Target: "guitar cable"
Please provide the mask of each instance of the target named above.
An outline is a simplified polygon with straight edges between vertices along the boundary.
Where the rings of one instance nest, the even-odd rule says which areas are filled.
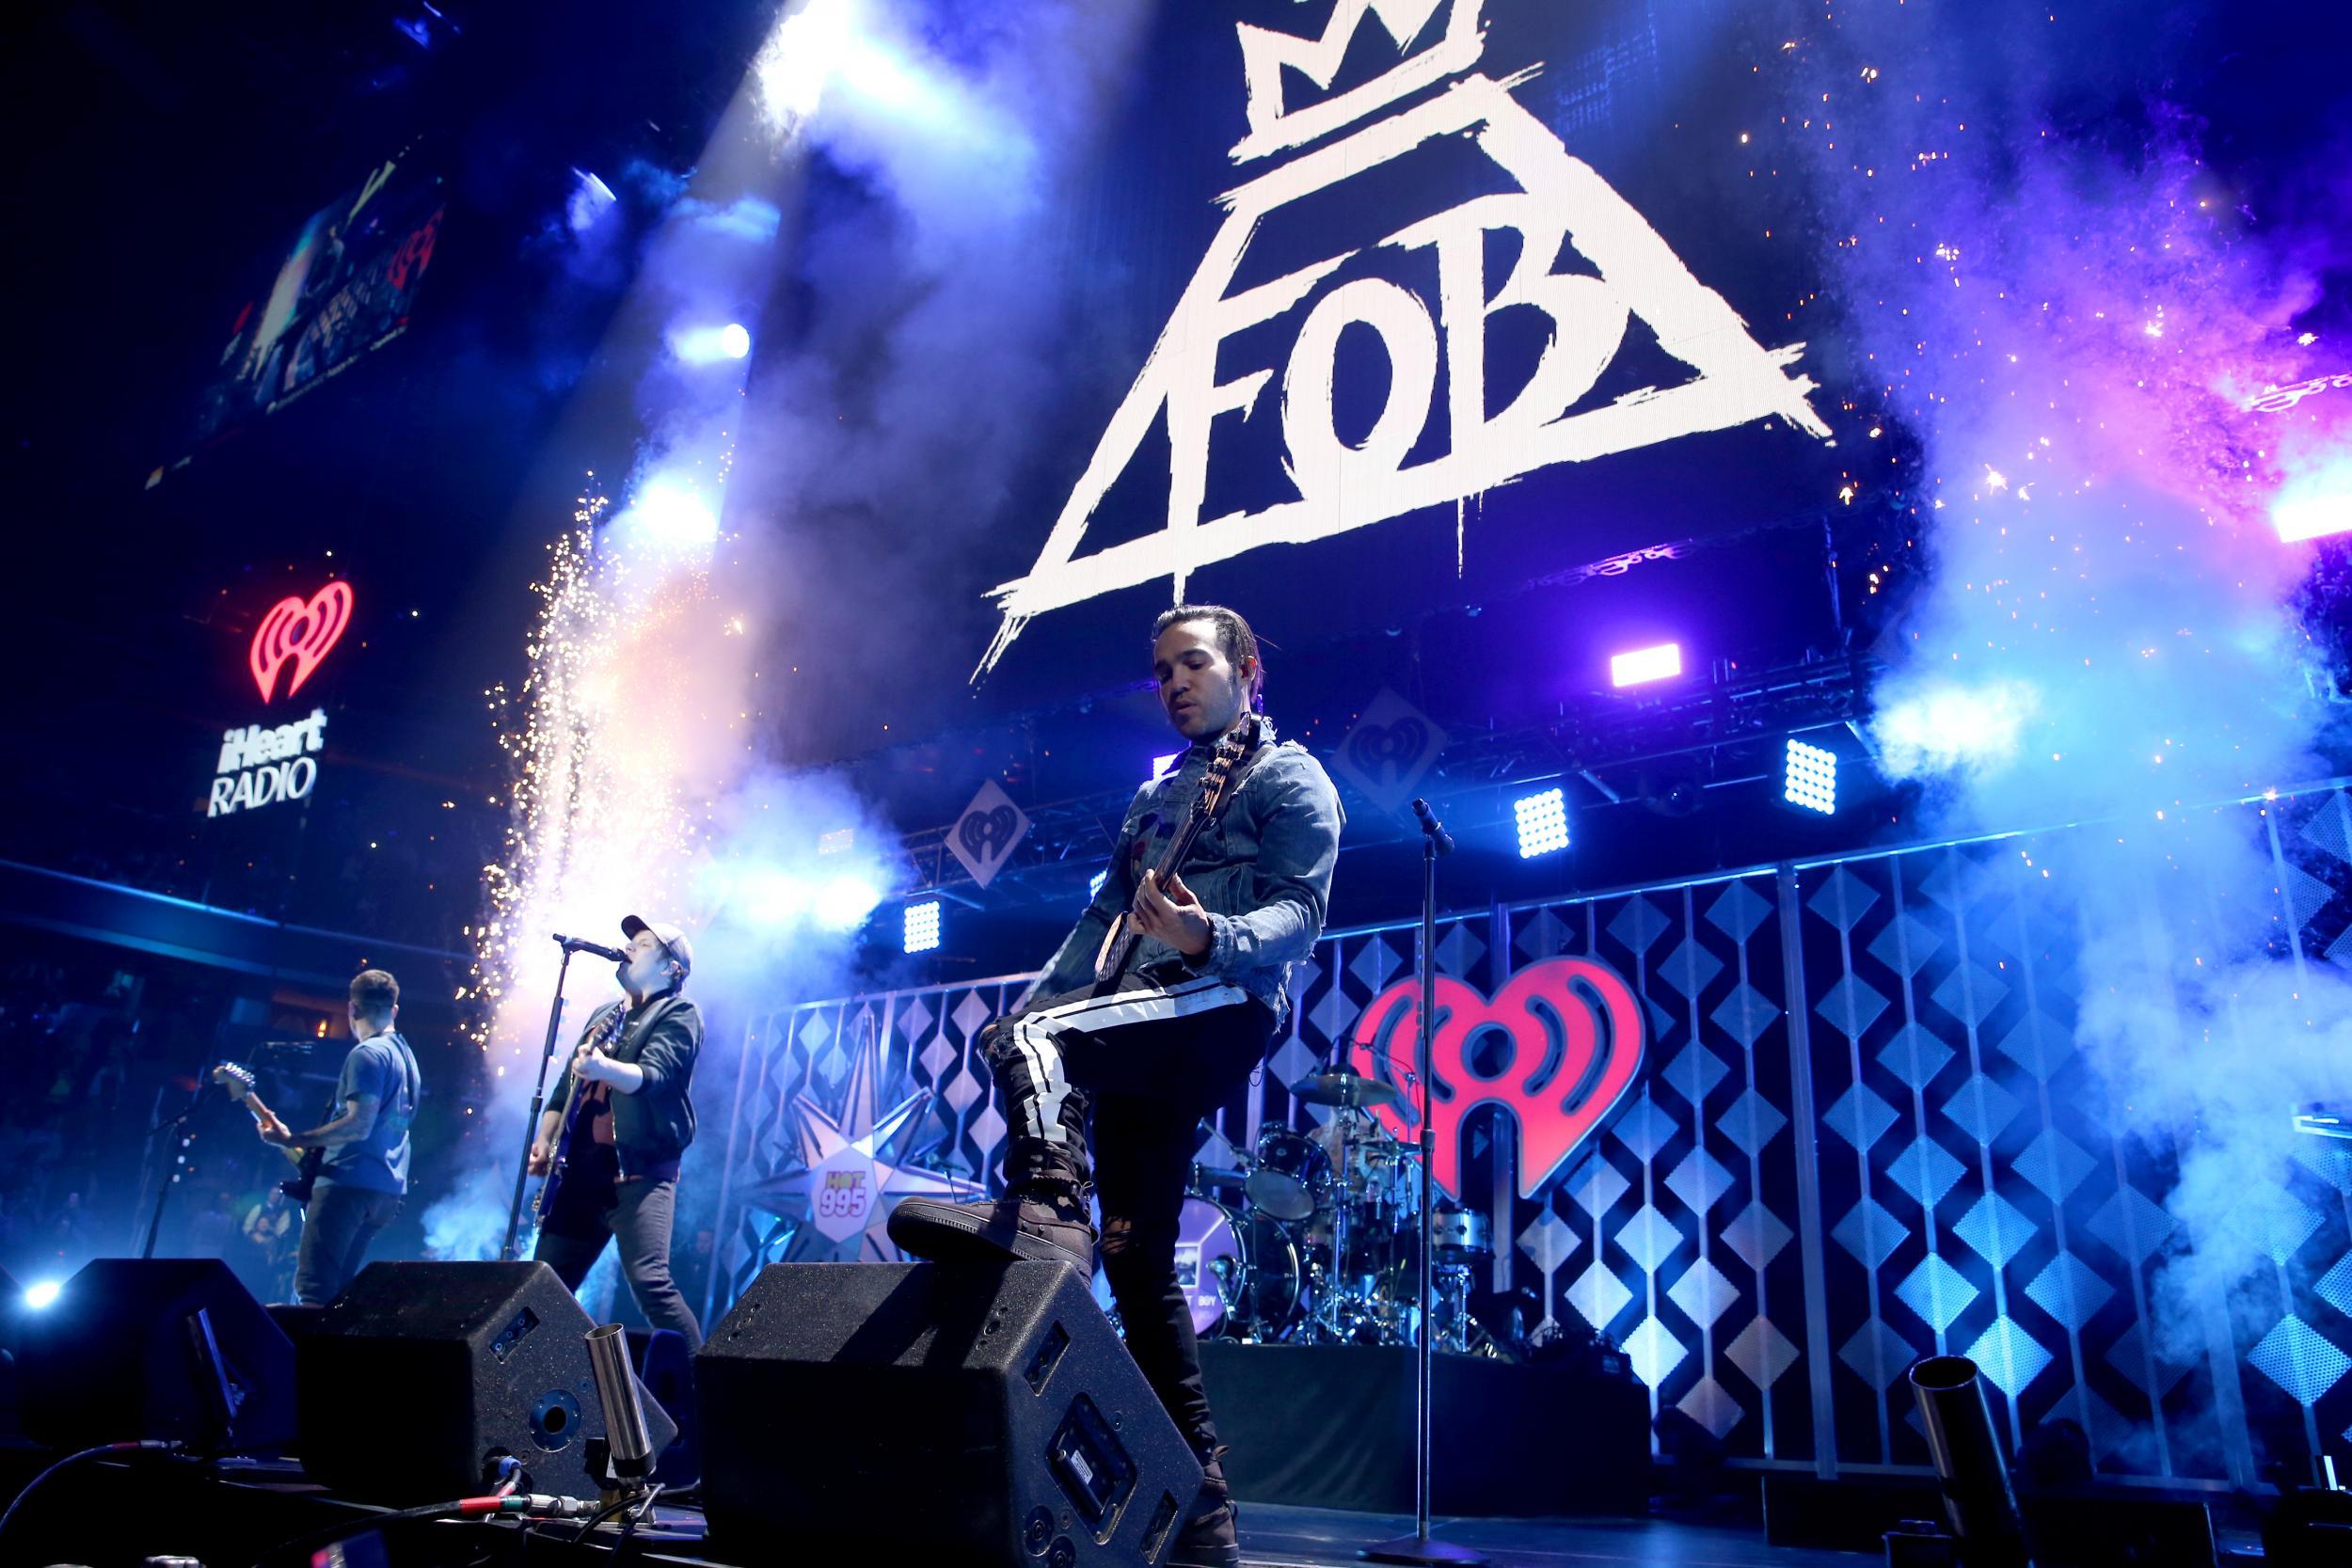
[[[39,1474],[17,1494],[4,1512],[0,1512],[0,1537],[5,1537],[7,1529],[34,1492],[64,1469],[80,1462],[102,1456],[144,1451],[180,1452],[185,1446],[177,1440],[142,1440],[97,1445],[60,1458]]]
[[[591,1513],[591,1505],[572,1497],[541,1494],[515,1494],[467,1497],[380,1513],[347,1521],[277,1544],[256,1558],[253,1568],[261,1568],[279,1559],[306,1559],[322,1548],[364,1532],[400,1523],[487,1515],[507,1517],[574,1518]]]

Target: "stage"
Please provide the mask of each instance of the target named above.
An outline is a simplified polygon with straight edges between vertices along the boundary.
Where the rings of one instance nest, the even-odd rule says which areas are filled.
[[[41,1494],[16,1527],[26,1534],[6,1544],[8,1562],[72,1561],[101,1568],[166,1553],[197,1556],[211,1568],[241,1568],[283,1541],[342,1519],[361,1528],[369,1510],[311,1488],[294,1470],[233,1472],[215,1482],[185,1470],[165,1479],[126,1465],[100,1464]],[[1677,1523],[1661,1519],[1549,1521],[1439,1518],[1432,1534],[1487,1553],[1497,1568],[1562,1564],[1636,1564],[1680,1568],[1824,1568],[1867,1560],[1853,1554],[1768,1546],[1759,1527]],[[1411,1515],[1252,1503],[1243,1510],[1240,1531],[1244,1559],[1250,1568],[1351,1564],[1359,1547],[1412,1532]],[[423,1564],[579,1560],[570,1538],[578,1524],[559,1522],[530,1528],[504,1523],[408,1525],[395,1543],[394,1562]],[[597,1556],[680,1565],[778,1560],[775,1557],[732,1558],[707,1547],[699,1509],[662,1502],[624,1547],[619,1525],[600,1526],[583,1545]],[[866,1562],[880,1568],[927,1568],[878,1539]],[[383,1561],[361,1544],[350,1552],[354,1564]],[[25,1455],[9,1452],[11,1476]]]
[[[53,1481],[12,1527],[0,1560],[12,1563],[68,1561],[106,1568],[166,1553],[196,1557],[211,1568],[301,1560],[262,1558],[281,1542],[341,1523],[361,1531],[345,1560],[353,1564],[438,1564],[579,1560],[581,1548],[598,1558],[681,1565],[779,1562],[776,1553],[732,1554],[706,1540],[704,1515],[692,1501],[661,1501],[626,1542],[619,1524],[601,1525],[576,1547],[571,1539],[579,1524],[447,1523],[396,1525],[389,1559],[365,1543],[368,1518],[383,1512],[318,1489],[293,1465],[239,1467],[209,1480],[193,1465],[160,1471],[145,1459],[127,1464],[103,1462]],[[1884,1561],[1883,1554],[1772,1544],[1760,1515],[1756,1475],[1741,1480],[1742,1494],[1692,1517],[1511,1519],[1437,1515],[1432,1536],[1486,1553],[1496,1568],[1551,1568],[1607,1564],[1621,1568],[1825,1568]],[[1334,1568],[1357,1562],[1361,1547],[1412,1532],[1411,1514],[1252,1502],[1242,1509],[1239,1534],[1246,1568]],[[2263,1562],[2250,1518],[2217,1532],[2219,1564]],[[930,1568],[877,1532],[871,1552],[842,1568]],[[0,1449],[0,1474],[11,1489],[30,1474],[31,1450]],[[2185,1559],[2119,1556],[2067,1560],[2166,1563]],[[921,1496],[918,1479],[908,1477],[909,1497]]]
[[[441,0],[419,7],[31,7],[11,94],[29,234],[8,495],[27,533],[24,735],[0,792],[0,1510],[50,1453],[184,1445],[73,1469],[0,1526],[0,1561],[236,1564],[371,1507],[469,1507],[348,1568],[564,1556],[581,1501],[651,1473],[676,1493],[579,1548],[656,1560],[1133,1568],[1223,1556],[1229,1496],[1251,1563],[1336,1564],[1421,1513],[1505,1563],[1933,1562],[1912,1523],[2031,1540],[2040,1568],[2211,1568],[2267,1520],[2329,1546],[2351,1523],[2352,1389],[2352,94],[2315,6],[1818,7],[1678,0],[591,0],[562,8]]]

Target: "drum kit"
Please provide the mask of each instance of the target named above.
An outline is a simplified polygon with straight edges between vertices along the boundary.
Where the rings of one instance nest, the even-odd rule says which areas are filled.
[[[1198,1335],[1256,1343],[1412,1345],[1417,1331],[1419,1215],[1415,1148],[1391,1137],[1366,1113],[1401,1098],[1393,1085],[1351,1071],[1312,1074],[1289,1087],[1293,1101],[1332,1110],[1330,1122],[1310,1132],[1279,1124],[1266,1126],[1238,1169],[1196,1166],[1180,1222],[1177,1266]],[[1435,1349],[1491,1356],[1499,1352],[1469,1312],[1474,1268],[1494,1256],[1487,1216],[1441,1204],[1433,1217],[1433,1336]]]

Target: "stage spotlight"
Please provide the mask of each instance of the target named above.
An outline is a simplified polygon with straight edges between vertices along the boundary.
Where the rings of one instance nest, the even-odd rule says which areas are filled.
[[[734,881],[742,917],[751,924],[773,928],[807,925],[831,931],[855,931],[882,901],[882,894],[866,879],[854,876],[813,877],[790,870],[763,868],[745,873]]]
[[[24,1307],[31,1310],[42,1310],[54,1305],[60,1295],[62,1289],[61,1282],[55,1280],[44,1280],[34,1284],[25,1289],[22,1298]]]
[[[1614,655],[1611,660],[1612,685],[1620,688],[1674,677],[1683,673],[1679,644],[1669,643]]]
[[[882,894],[869,883],[858,878],[843,876],[828,879],[815,888],[811,902],[814,918],[821,928],[843,932],[852,931],[861,927],[882,899]]]
[[[1524,860],[1566,848],[1570,841],[1563,789],[1557,787],[1519,799],[1514,804],[1519,855]]]
[[[904,910],[902,948],[905,953],[911,955],[938,949],[942,940],[942,906],[938,900],[931,899],[907,905]]]
[[[744,325],[730,323],[722,325],[688,327],[673,330],[669,340],[672,350],[680,361],[691,365],[710,365],[725,360],[741,360],[749,355],[752,344],[751,333]]]
[[[717,515],[699,496],[667,479],[656,479],[644,485],[625,515],[662,543],[674,545],[709,545],[717,540],[719,530]]]
[[[1089,885],[1089,900],[1099,895],[1107,879],[1107,870],[1096,873],[1090,879]]]
[[[1792,737],[1787,741],[1784,784],[1785,799],[1792,804],[1825,815],[1834,815],[1836,807],[1837,758],[1834,752]]]
[[[2352,531],[2352,497],[2283,499],[2273,507],[2274,524],[2281,542],[2299,542]]]
[[[1151,781],[1155,783],[1167,776],[1181,761],[1185,752],[1181,752],[1154,757]]]

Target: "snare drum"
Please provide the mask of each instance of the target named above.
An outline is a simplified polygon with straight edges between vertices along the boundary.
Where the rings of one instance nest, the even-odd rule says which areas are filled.
[[[1460,1262],[1471,1259],[1492,1258],[1491,1219],[1486,1213],[1450,1208],[1438,1210],[1432,1216],[1432,1247],[1438,1259],[1445,1262]]]
[[[1278,1220],[1294,1222],[1307,1219],[1329,1197],[1332,1182],[1330,1161],[1325,1150],[1304,1134],[1280,1125],[1269,1125],[1262,1131],[1256,1146],[1255,1164],[1248,1177],[1246,1190],[1252,1208]]]

